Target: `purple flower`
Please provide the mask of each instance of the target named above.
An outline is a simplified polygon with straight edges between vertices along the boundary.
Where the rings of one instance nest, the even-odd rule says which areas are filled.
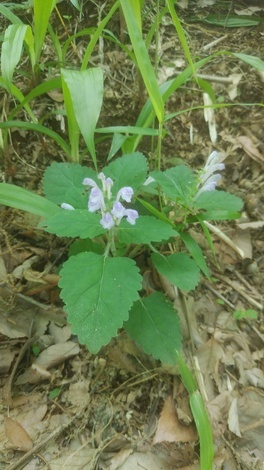
[[[66,203],[62,203],[61,206],[62,209],[69,210],[75,210],[75,208],[71,205]]]
[[[139,215],[137,211],[132,209],[126,209],[125,211],[125,215],[127,218],[127,222],[131,224],[131,225],[135,225],[135,222]]]
[[[88,202],[88,208],[89,212],[94,212],[100,209],[105,210],[105,206],[103,194],[101,190],[97,187],[93,187],[90,193],[89,199]]]
[[[131,202],[131,199],[134,193],[133,189],[130,187],[124,187],[120,189],[117,194],[116,200],[119,201],[120,198],[127,202]]]
[[[102,225],[104,229],[108,229],[108,230],[112,228],[115,224],[113,218],[109,212],[106,212],[100,221],[101,226]]]
[[[113,208],[111,212],[116,219],[122,219],[122,218],[125,214],[126,209],[125,208],[120,202],[116,201],[115,201],[113,205]]]

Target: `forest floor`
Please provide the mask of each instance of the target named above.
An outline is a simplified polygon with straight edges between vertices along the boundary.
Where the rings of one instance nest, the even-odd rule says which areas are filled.
[[[35,229],[39,220],[31,215],[12,209],[0,207],[0,386],[2,394],[0,424],[0,469],[64,469],[133,470],[140,468],[151,470],[199,469],[199,444],[186,390],[180,380],[177,368],[169,367],[144,354],[126,335],[123,331],[94,357],[71,333],[59,296],[58,281],[58,268],[66,258],[68,240],[62,240]],[[243,199],[244,207],[241,219],[229,223],[217,222],[218,233],[212,233],[217,260],[216,264],[202,233],[193,229],[193,234],[205,253],[212,275],[212,281],[203,279],[195,292],[175,296],[174,302],[182,321],[183,355],[195,374],[213,427],[215,451],[214,468],[218,470],[264,469],[264,331],[263,327],[264,241],[264,173],[263,108],[257,105],[264,99],[264,74],[231,56],[219,54],[201,70],[202,77],[212,84],[218,102],[234,104],[216,110],[209,129],[202,109],[182,113],[165,124],[167,133],[163,142],[163,169],[184,161],[192,168],[201,168],[212,150],[216,149],[223,154],[225,166],[221,187]],[[134,125],[146,96],[132,61],[112,42],[102,38],[92,56],[91,65],[102,66],[105,80],[104,103],[99,125]],[[202,20],[206,15],[229,14],[227,6],[195,6],[196,2],[182,2],[177,9],[185,30],[193,59],[202,58],[221,49],[264,58],[264,35],[263,22],[251,27],[231,27],[213,25]],[[41,193],[41,181],[45,168],[53,161],[62,161],[66,158],[53,142],[31,132],[11,129],[10,142],[1,162],[2,180]],[[188,65],[171,21],[166,15],[160,28],[158,77],[161,83],[181,72]],[[90,26],[97,26],[99,16],[105,16],[111,3],[86,1],[82,17],[68,1],[59,3],[58,8],[66,24],[66,31],[54,11],[52,23],[62,41],[75,31]],[[194,81],[189,81],[176,92],[167,104],[167,113],[203,105],[203,98]],[[61,106],[61,94],[59,90],[36,101],[34,110],[39,117]],[[246,7],[259,8],[250,12],[264,19],[264,8],[259,1],[234,2],[232,11],[246,16]],[[47,38],[43,56],[43,79],[47,70],[52,73],[51,53],[52,45]],[[109,149],[109,140],[97,144],[98,159],[104,166]],[[149,138],[144,138],[138,149],[151,160],[155,157]],[[148,29],[153,22],[154,12],[149,3],[145,8],[144,28]],[[119,38],[123,33],[117,15],[107,27]],[[63,134],[63,123],[51,115],[46,125]],[[28,76],[20,74],[15,84],[25,90],[30,86]],[[12,102],[2,90],[0,97],[3,117],[5,106],[12,107]],[[75,49],[70,49],[68,64],[79,65]],[[87,43],[82,37],[76,45],[80,56]],[[234,311],[247,312],[249,317],[236,320],[233,315]],[[212,144],[210,130],[217,133],[217,142]],[[26,9],[20,15],[24,19],[30,16]],[[9,25],[1,18],[2,31]],[[155,49],[151,44],[150,55],[154,57]],[[92,164],[87,157],[82,164]],[[253,309],[257,318],[250,318]]]

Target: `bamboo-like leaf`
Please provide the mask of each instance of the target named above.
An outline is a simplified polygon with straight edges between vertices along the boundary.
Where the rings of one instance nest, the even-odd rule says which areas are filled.
[[[1,13],[13,24],[23,24],[23,23],[20,19],[20,18],[15,15],[10,9],[10,8],[5,7],[5,6],[0,4],[0,13]]]
[[[69,160],[71,159],[71,152],[69,147],[67,143],[60,135],[48,128],[40,124],[26,122],[20,121],[8,121],[6,122],[0,123],[0,128],[4,128],[5,129],[15,127],[26,130],[30,130],[41,133],[47,135],[53,139],[63,150],[66,154]]]
[[[74,109],[70,92],[66,82],[64,78],[66,72],[66,77],[68,71],[62,69],[61,73],[62,81],[62,85],[64,100],[64,105],[66,110],[68,127],[68,132],[71,148],[71,154],[73,162],[78,163],[79,161],[79,140],[80,132],[77,120],[75,116]]]
[[[80,130],[94,162],[95,168],[97,167],[94,139],[94,133],[101,109],[103,97],[103,74],[101,68],[92,68],[84,71],[62,70],[63,78],[68,87],[72,102],[74,114]],[[70,107],[68,109],[70,112]]]
[[[2,76],[7,86],[9,92],[10,92],[12,83],[13,75],[15,69],[21,57],[23,48],[23,43],[26,32],[29,27],[26,25],[14,24],[7,27],[5,32],[4,39],[2,46],[1,59],[1,66]]]
[[[52,11],[56,4],[56,0],[34,0],[34,29],[35,45],[35,49],[36,63],[38,63],[40,56],[47,29],[48,24]]]
[[[0,183],[0,204],[29,212],[45,218],[49,218],[53,216],[61,210],[59,207],[52,202],[42,197],[23,188],[10,184],[4,183]]]
[[[133,12],[134,0],[120,0],[120,2],[125,18],[130,38],[134,51],[137,62],[137,64],[141,74],[157,117],[159,122],[162,123],[164,118],[164,106],[157,80],[153,67],[151,63],[147,49],[145,44],[136,18]]]

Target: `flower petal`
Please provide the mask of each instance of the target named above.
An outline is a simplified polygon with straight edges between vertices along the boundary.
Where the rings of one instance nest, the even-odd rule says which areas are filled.
[[[126,211],[125,209],[125,215],[127,218],[127,222],[131,224],[131,225],[135,225],[136,220],[139,216],[138,212],[135,210],[131,209],[127,209]]]
[[[134,193],[133,189],[130,187],[123,187],[118,191],[116,200],[119,201],[120,197],[127,202],[131,202],[131,199]]]
[[[113,218],[109,212],[106,212],[100,221],[101,226],[102,225],[104,229],[108,229],[108,230],[112,228],[115,224]]]
[[[111,212],[115,218],[120,219],[125,215],[125,211],[126,211],[125,207],[118,201],[115,201],[113,205],[113,208]]]

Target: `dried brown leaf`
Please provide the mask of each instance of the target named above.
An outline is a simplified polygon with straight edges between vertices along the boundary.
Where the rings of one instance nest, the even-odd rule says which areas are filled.
[[[31,450],[33,447],[33,443],[30,437],[24,428],[16,421],[6,416],[5,421],[5,432],[6,436],[14,448],[23,451],[27,452]]]
[[[155,435],[153,439],[153,444],[155,444],[166,441],[169,442],[195,442],[197,439],[197,434],[195,429],[192,425],[186,426],[180,423],[178,418],[174,404],[173,398],[170,395],[165,401],[158,423],[157,429]]]

